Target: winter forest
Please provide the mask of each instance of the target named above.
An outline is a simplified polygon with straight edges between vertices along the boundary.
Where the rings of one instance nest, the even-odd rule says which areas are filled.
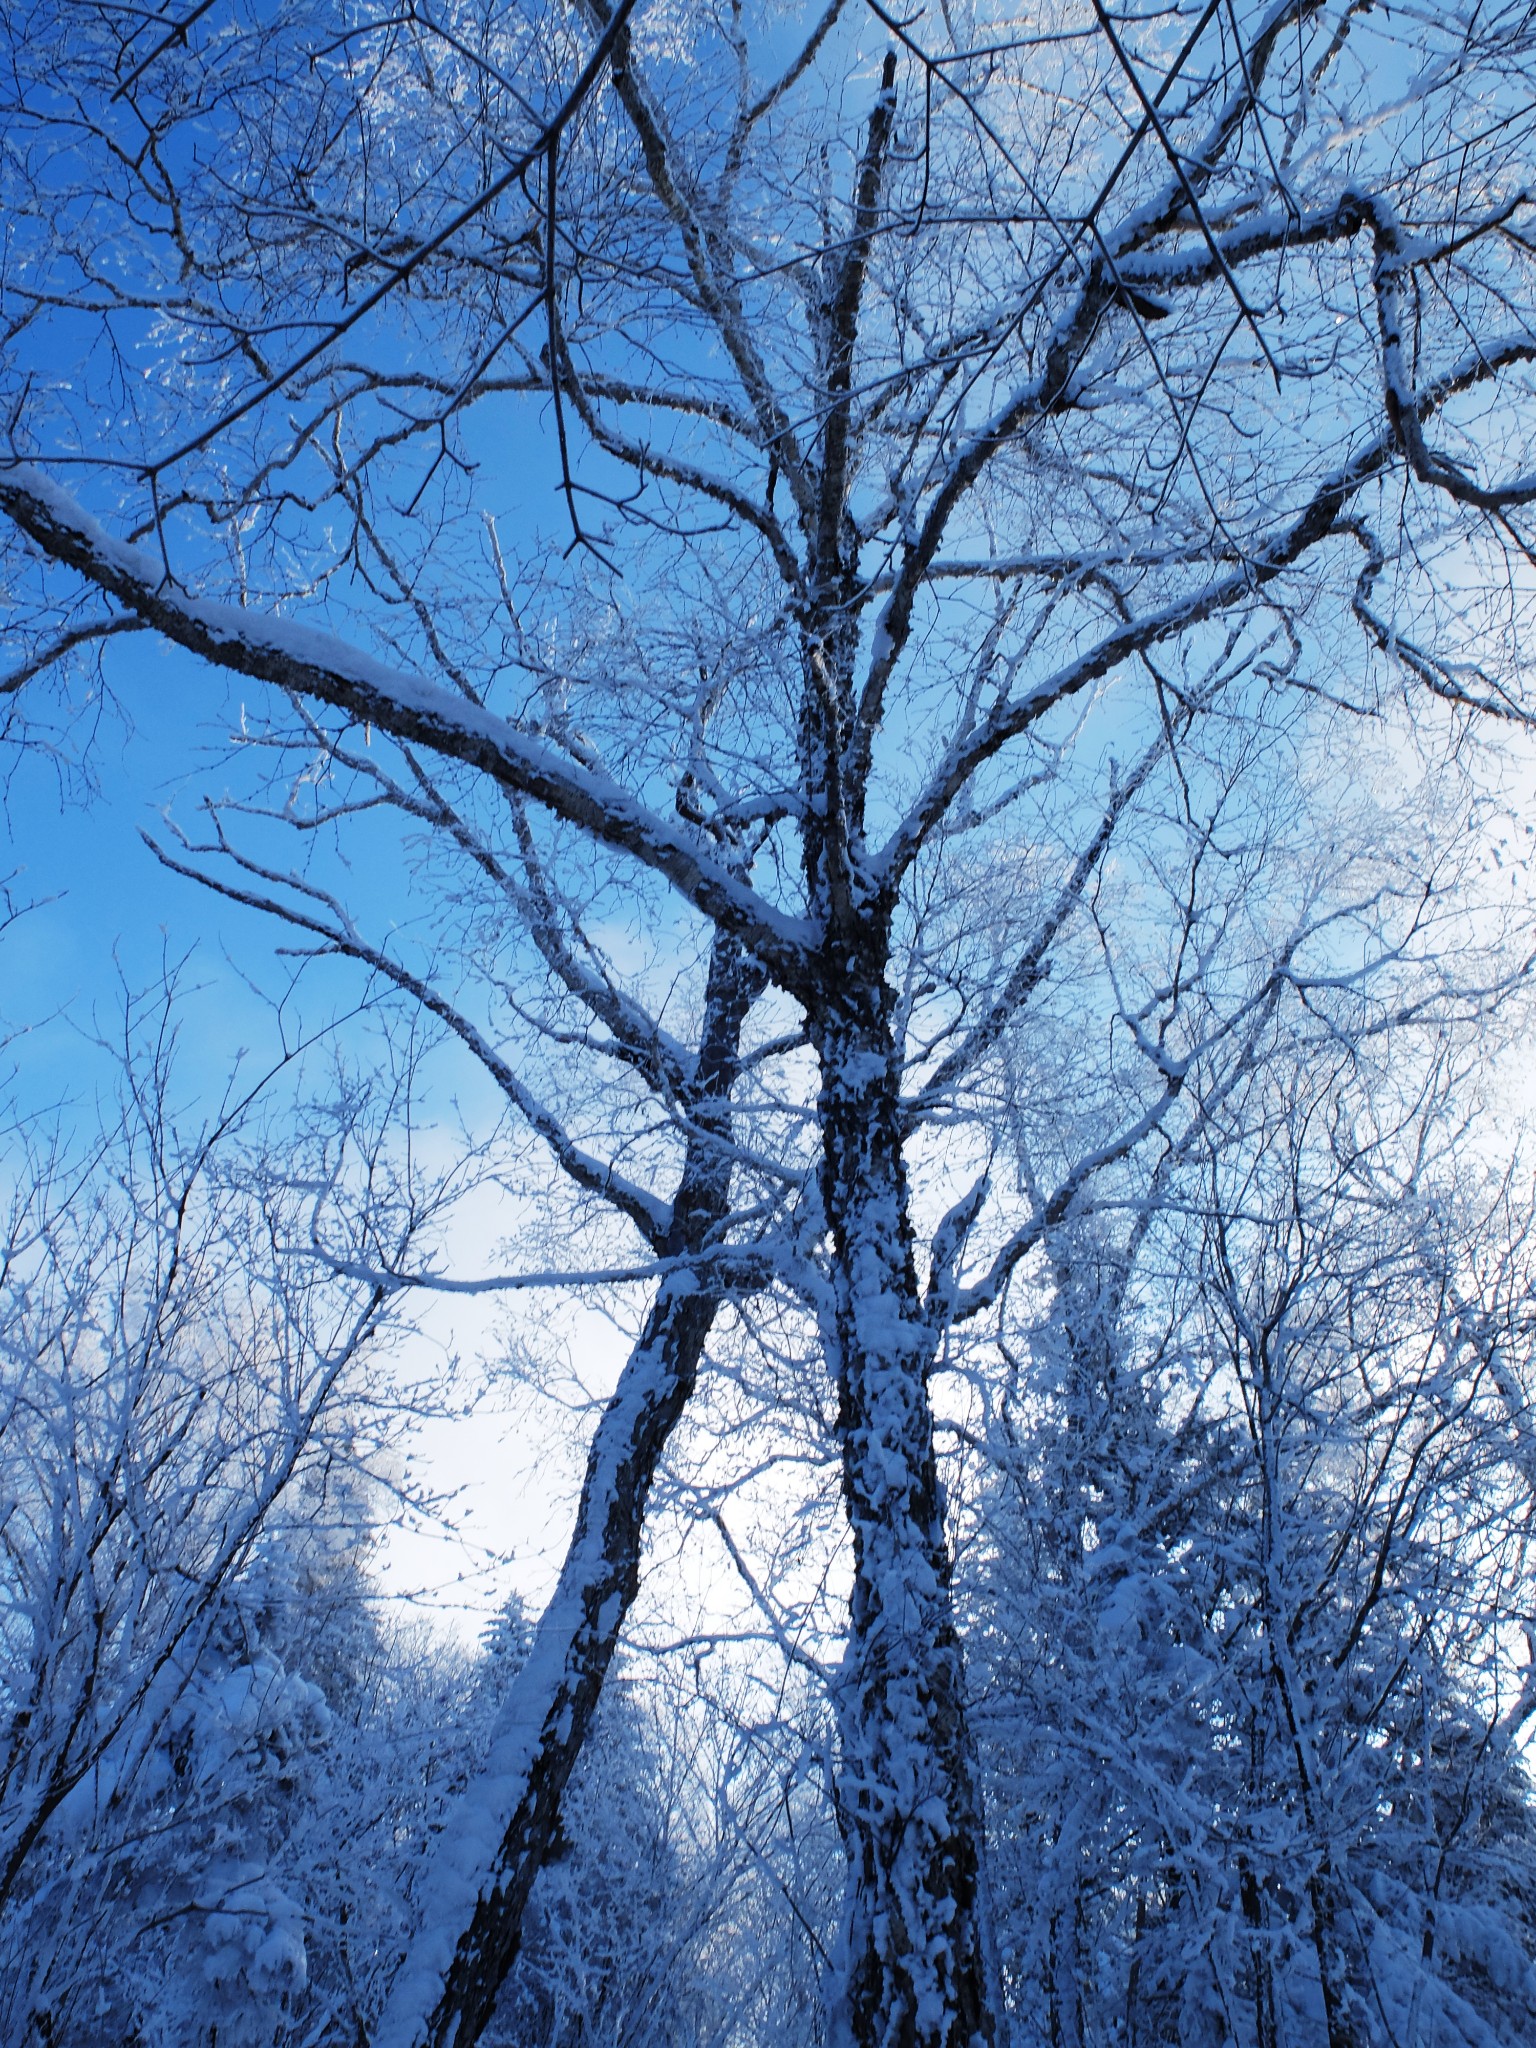
[[[0,2048],[1521,2048],[1536,2036],[1536,7],[1523,0],[11,0],[0,18],[0,1442]],[[389,1564],[404,1529],[475,1544],[450,1441],[486,1445],[534,1542],[480,1541],[480,1589],[437,1602]],[[55,999],[62,897],[97,906],[92,977]]]

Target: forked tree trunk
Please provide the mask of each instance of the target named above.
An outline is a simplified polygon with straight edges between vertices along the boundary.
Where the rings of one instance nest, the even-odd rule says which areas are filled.
[[[485,1767],[471,1780],[443,1834],[418,1912],[420,1930],[396,1977],[371,2048],[473,2048],[493,2012],[497,1995],[519,1952],[526,1904],[557,1836],[563,1794],[586,1739],[625,1616],[637,1591],[646,1502],[664,1449],[692,1390],[721,1296],[685,1268],[664,1281],[598,1426],[589,1452],[577,1520],[554,1594],[541,1618],[529,1657],[510,1683]],[[674,1257],[700,1252],[728,1214],[731,1177],[728,1100],[738,1072],[742,1024],[763,977],[734,940],[717,936],[711,958],[701,1047],[687,1104],[692,1126],[664,1253]]]
[[[845,1674],[838,1701],[841,1762],[838,1804],[848,1858],[846,1989],[836,2031],[859,2048],[977,2048],[993,2039],[981,1894],[979,1813],[966,1740],[963,1681],[928,1387],[933,1348],[914,1263],[899,1126],[899,1071],[883,967],[865,979],[848,976],[816,1025],[824,1148],[823,1199],[834,1241],[835,1337],[844,1497],[854,1544],[854,1581]]]

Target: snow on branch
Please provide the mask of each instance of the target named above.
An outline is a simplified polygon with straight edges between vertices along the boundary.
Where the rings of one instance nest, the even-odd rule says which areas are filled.
[[[742,938],[788,988],[802,982],[813,928],[767,904],[750,886],[600,771],[571,763],[530,733],[410,672],[391,667],[330,633],[285,618],[186,595],[173,588],[152,556],[114,539],[66,492],[29,464],[0,471],[0,506],[49,558],[76,570],[167,638],[223,669],[254,677],[339,709],[392,735],[476,767],[502,786],[542,804],[554,814],[665,876],[704,916]]]

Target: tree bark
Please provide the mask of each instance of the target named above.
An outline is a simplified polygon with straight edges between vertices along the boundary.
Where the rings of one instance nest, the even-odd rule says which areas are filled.
[[[1344,1953],[1339,1924],[1337,1881],[1326,1853],[1309,1884],[1313,1939],[1324,2011],[1328,2048],[1362,2048],[1362,2035],[1355,2018],[1351,1973]]]
[[[691,1392],[722,1295],[685,1268],[664,1280],[597,1428],[588,1458],[576,1523],[553,1597],[541,1618],[528,1659],[515,1676],[499,1716],[487,1764],[470,1784],[444,1833],[420,1908],[421,1929],[401,1967],[372,2041],[376,2048],[473,2048],[493,2013],[498,1992],[517,1958],[528,1897],[557,1837],[563,1794],[587,1736],[625,1616],[637,1591],[645,1509],[662,1454]],[[732,938],[717,936],[711,958],[700,1052],[687,1102],[691,1131],[663,1255],[699,1253],[728,1214],[731,1179],[729,1096],[739,1068],[741,1030],[750,1004],[763,985],[762,970]]]
[[[969,2048],[993,2039],[981,1900],[979,1815],[965,1730],[963,1665],[954,1616],[942,1493],[936,1468],[928,1379],[934,1346],[917,1285],[900,1138],[899,1069],[883,967],[846,974],[815,1025],[821,1069],[824,1204],[835,1245],[833,1288],[843,1492],[855,1550],[850,1632],[838,1705],[841,1759],[839,1806],[849,1866],[845,1934],[848,1979],[835,2031],[858,2048]]]

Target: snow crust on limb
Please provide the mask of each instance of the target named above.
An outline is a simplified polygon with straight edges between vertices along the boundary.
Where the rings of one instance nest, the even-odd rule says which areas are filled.
[[[379,2048],[414,2048],[478,2035],[519,1952],[529,1895],[558,1835],[564,1791],[586,1740],[626,1614],[638,1589],[646,1506],[662,1454],[694,1387],[721,1297],[687,1267],[663,1280],[601,1418],[589,1451],[577,1517],[554,1593],[537,1626],[532,1645],[495,1715],[489,1753],[463,1793],[414,1904],[418,1926],[374,2036]],[[729,1216],[733,1166],[730,1105],[747,1013],[763,986],[764,972],[731,937],[718,933],[712,947],[697,1056],[682,1092],[692,1119],[682,1175],[658,1249],[673,1256],[701,1253]]]
[[[113,537],[58,484],[31,465],[0,468],[0,507],[54,560],[66,563],[172,640],[220,667],[316,698],[391,733],[471,764],[666,876],[695,906],[746,942],[792,986],[798,980],[811,928],[768,904],[734,872],[701,849],[696,835],[673,827],[600,771],[572,761],[517,726],[423,678],[385,664],[336,636],[278,615],[185,595],[171,586],[159,561]]]
[[[558,1822],[561,1793],[577,1756],[638,1577],[638,1551],[644,1496],[671,1421],[680,1413],[716,1304],[686,1281],[665,1283],[603,1416],[589,1457],[578,1520],[554,1593],[540,1618],[527,1659],[512,1679],[495,1717],[490,1751],[457,1804],[412,1907],[418,1927],[373,2037],[378,2048],[415,2048],[421,2042],[453,2039],[466,2007],[477,2023],[490,2006],[520,1942],[522,1911]]]

